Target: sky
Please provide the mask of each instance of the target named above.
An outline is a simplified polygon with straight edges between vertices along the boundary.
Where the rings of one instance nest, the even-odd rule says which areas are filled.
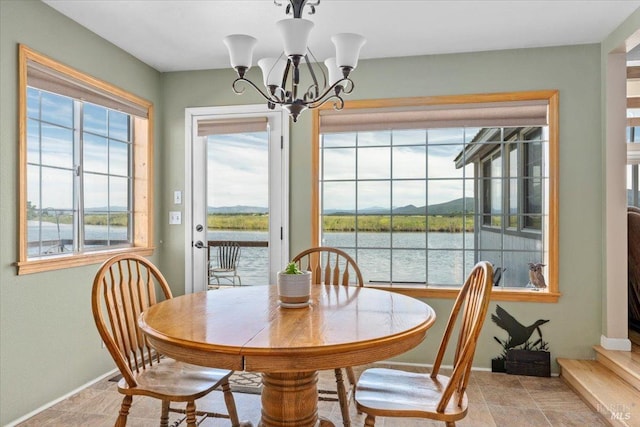
[[[380,207],[399,207],[408,205],[425,206],[428,194],[429,205],[446,202],[466,196],[473,197],[473,184],[462,177],[473,178],[473,165],[467,166],[464,171],[455,167],[454,159],[462,150],[466,136],[463,128],[423,130],[365,132],[325,135],[323,140],[324,172],[325,185],[323,209],[328,210],[352,208],[357,197],[359,208]],[[474,131],[467,131],[467,135],[476,135]],[[360,182],[356,184],[352,181],[342,181],[356,179]],[[425,139],[429,140],[429,145],[425,147]],[[356,144],[358,152],[356,157]]]
[[[224,135],[213,135],[208,137],[207,152],[207,206],[214,207],[236,206],[238,205],[264,207],[268,207],[269,181],[269,160],[268,133],[264,132]]]
[[[461,152],[465,138],[475,135],[476,130],[452,129],[429,130],[430,145],[426,148],[424,144],[425,131],[409,131],[395,132],[392,147],[389,132],[360,133],[358,137],[359,155],[356,169],[355,133],[330,135],[325,139],[324,162],[325,193],[324,209],[353,209],[356,196],[355,182],[338,182],[342,180],[353,180],[357,176],[360,181],[357,190],[360,208],[387,207],[392,203],[394,207],[410,205],[424,206],[428,191],[430,204],[442,203],[465,196],[473,198],[473,184],[463,179],[463,170],[455,168],[454,159]],[[207,184],[208,206],[219,207],[240,205],[266,207],[268,202],[268,155],[267,132],[245,134],[213,135],[208,138],[208,175]],[[473,166],[469,165],[465,171],[467,177],[473,178]],[[440,179],[427,184],[424,178],[427,177]],[[392,184],[387,180],[391,178],[404,180]]]
[[[28,164],[27,168],[28,198],[36,207],[69,210],[73,209],[73,193],[75,166],[82,163],[84,175],[84,209],[91,209],[109,206],[121,208],[128,205],[128,187],[129,123],[127,114],[97,106],[89,103],[83,103],[82,114],[75,115],[74,104],[71,98],[29,88],[28,92],[27,159]],[[84,131],[81,136],[83,141],[81,154],[74,144],[74,133],[73,128],[79,126],[73,120],[81,121]]]

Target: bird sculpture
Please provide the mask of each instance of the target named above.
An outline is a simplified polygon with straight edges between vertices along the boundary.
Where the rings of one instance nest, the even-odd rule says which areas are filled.
[[[493,285],[494,286],[499,286],[500,280],[501,282],[502,275],[506,269],[507,268],[498,267],[496,268],[494,268]]]
[[[543,277],[542,268],[546,265],[541,263],[529,263],[529,283],[538,289],[543,289],[547,287],[544,276]]]
[[[508,340],[504,344],[505,349],[514,348],[527,342],[536,328],[541,338],[542,336],[539,326],[548,322],[550,320],[538,320],[530,326],[525,326],[520,323],[511,315],[508,312],[498,305],[496,308],[496,314],[491,315],[492,320],[501,328],[508,332],[509,336]]]

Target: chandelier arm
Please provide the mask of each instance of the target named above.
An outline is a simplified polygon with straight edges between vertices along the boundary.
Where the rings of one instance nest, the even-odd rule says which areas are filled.
[[[279,104],[283,104],[287,102],[287,92],[284,88],[276,86],[272,94],[273,102],[275,102]]]
[[[320,91],[320,86],[318,82],[318,78],[316,76],[316,72],[313,67],[311,62],[309,59],[310,55],[314,63],[318,64],[319,62],[311,50],[307,47],[308,54],[305,55],[304,58],[307,65],[308,71],[311,76],[313,81],[313,85],[316,89],[316,95],[313,97],[317,97],[317,95]],[[327,76],[324,71],[323,67],[319,66],[318,67],[322,76],[322,86],[323,88],[327,86]],[[309,91],[306,92],[309,93]]]
[[[340,89],[342,88],[341,83],[348,79],[342,79],[323,92],[322,94],[314,99],[309,100],[305,99],[300,99],[296,100],[297,103],[311,109],[319,107],[327,102],[332,99],[335,99],[334,106],[335,110],[341,110],[344,105],[344,100],[339,92],[344,92]],[[351,81],[351,87],[353,84]]]
[[[334,110],[342,110],[344,106],[344,100],[341,96],[336,94],[332,94],[323,99],[324,98],[320,98],[313,102],[308,104],[307,107],[311,109],[319,107],[332,100],[334,100],[333,105]]]
[[[324,91],[321,95],[316,97],[316,99],[309,101],[305,101],[304,104],[311,108],[315,108],[325,103],[329,99],[333,97],[337,97],[341,100],[341,104],[344,104],[344,101],[340,95],[340,92],[347,94],[351,93],[355,85],[351,79],[347,78],[342,78],[344,79],[339,80],[332,85]],[[334,93],[327,97],[333,90]],[[346,82],[346,86],[342,84]]]
[[[312,79],[313,83],[310,87],[316,86],[314,87],[319,88],[318,81],[316,74],[313,68],[310,63],[308,55],[304,55],[304,59],[308,69],[308,71]]]
[[[232,88],[235,93],[239,95],[244,93],[245,88],[239,89],[236,88],[236,85],[241,82],[242,83],[248,83],[252,87],[266,100],[271,103],[280,104],[284,103],[284,99],[279,98],[275,96],[270,96],[264,92],[257,86],[251,81],[243,77],[239,77],[232,83]]]
[[[345,78],[341,80],[338,83],[344,82],[345,83],[342,87],[342,92],[345,94],[351,94],[355,86],[354,82],[349,78]]]
[[[283,95],[282,99],[285,100],[288,98],[289,101],[291,101],[291,96],[287,92],[286,87],[289,74],[290,71],[292,67],[292,62],[290,58],[287,59],[287,64],[284,71],[282,79],[282,83],[280,87],[280,89],[283,93]]]
[[[320,0],[286,0],[289,4],[287,5],[285,13],[288,14],[292,13],[294,18],[301,18],[303,10],[305,6],[309,6],[310,10],[309,14],[311,15],[315,14],[315,6],[320,5]],[[281,7],[284,0],[274,0],[274,4]]]

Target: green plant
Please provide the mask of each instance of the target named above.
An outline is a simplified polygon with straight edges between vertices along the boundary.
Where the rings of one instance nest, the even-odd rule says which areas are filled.
[[[303,274],[303,273],[295,262],[290,262],[287,266],[284,271],[285,274]]]

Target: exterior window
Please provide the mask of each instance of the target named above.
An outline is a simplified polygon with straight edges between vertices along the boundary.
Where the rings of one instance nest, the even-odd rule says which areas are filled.
[[[525,136],[523,145],[524,168],[522,178],[524,182],[523,189],[523,199],[524,227],[536,230],[541,230],[542,224],[542,190],[544,178],[542,164],[543,159],[542,152],[542,146],[543,142],[541,138],[542,133],[542,129],[537,129],[533,132]]]
[[[496,150],[491,156],[483,161],[483,174],[482,179],[483,195],[483,225],[495,227],[500,227],[502,222],[502,188],[503,184],[502,175],[502,159],[500,150]]]
[[[511,231],[540,231],[542,227],[543,207],[543,195],[542,190],[544,178],[542,164],[542,146],[548,142],[541,139],[543,128],[511,128],[503,130],[504,139],[512,142],[500,144],[482,161],[483,169],[483,225],[501,228],[502,208],[505,213],[506,228]],[[506,186],[504,201],[501,197],[503,186]],[[500,158],[503,149],[506,154],[504,160]],[[477,142],[484,142],[479,138]]]
[[[25,107],[21,114],[23,125],[21,160],[21,200],[25,210],[21,215],[21,245],[17,272],[21,274],[98,262],[118,251],[133,251],[150,253],[150,207],[147,202],[150,194],[149,135],[151,104],[103,83],[98,87],[90,86],[96,81],[21,46],[21,98]]]
[[[518,228],[518,205],[519,200],[518,195],[521,193],[518,191],[519,183],[519,176],[518,172],[519,168],[518,155],[519,152],[517,143],[511,143],[507,145],[508,176],[507,185],[509,186],[508,191],[508,225],[509,229],[513,230]]]
[[[63,254],[132,246],[132,231],[129,226],[132,222],[133,208],[129,195],[132,191],[131,138],[131,119],[129,115],[67,97],[28,87],[27,106],[28,125],[27,130],[28,149],[27,154],[28,259]]]
[[[487,259],[501,272],[496,287],[504,298],[512,300],[553,301],[557,300],[557,247],[550,245],[557,240],[550,237],[558,232],[547,224],[558,224],[551,217],[557,215],[551,193],[555,194],[555,177],[550,174],[556,168],[557,132],[546,123],[547,107],[551,117],[556,115],[557,94],[553,91],[544,103],[545,113],[539,125],[503,127],[500,123],[513,121],[499,117],[478,127],[479,120],[468,119],[469,127],[462,122],[453,122],[458,126],[436,127],[424,119],[424,127],[417,127],[414,115],[411,121],[386,124],[390,129],[378,129],[374,119],[360,118],[353,112],[353,130],[348,129],[349,115],[336,125],[329,119],[324,127],[322,112],[316,114],[318,137],[317,153],[318,165],[317,187],[318,205],[314,210],[318,216],[317,244],[338,247],[350,253],[356,260],[368,285],[398,290],[419,296],[454,295],[475,263]],[[552,267],[544,272],[549,287],[542,292],[529,283],[529,263],[541,263]],[[447,116],[446,106],[437,106],[439,115]],[[363,100],[364,114],[374,115]],[[411,108],[404,107],[401,114],[412,114]],[[455,117],[465,115],[456,107]],[[395,117],[388,111],[384,111],[388,119]],[[377,99],[375,106],[385,104]],[[371,120],[362,125],[358,120]]]

